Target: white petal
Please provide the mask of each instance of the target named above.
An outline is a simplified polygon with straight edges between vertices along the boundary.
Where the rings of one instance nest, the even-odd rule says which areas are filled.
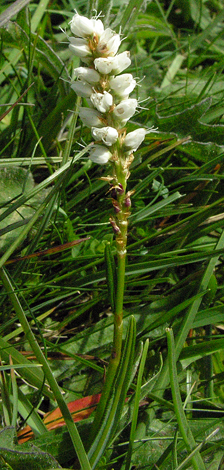
[[[70,37],[69,40],[70,41],[69,48],[75,55],[81,58],[89,56],[92,54],[89,48],[88,43],[85,39],[77,38]]]
[[[120,47],[121,41],[119,34],[115,34],[108,40],[107,47],[110,54],[111,55],[115,55]]]
[[[84,124],[88,127],[93,127],[91,126],[98,127],[102,127],[104,126],[103,119],[102,115],[97,111],[94,109],[83,107],[81,107],[79,111],[79,114],[80,118]]]
[[[131,63],[130,56],[130,52],[126,51],[113,57],[102,58],[98,58],[94,60],[94,64],[96,69],[101,73],[104,74],[108,74],[112,73],[116,75],[120,73],[128,67]]]
[[[114,116],[120,121],[124,121],[125,122],[131,118],[135,113],[136,109],[138,103],[136,99],[125,99],[127,100],[122,100],[115,108],[113,112]]]
[[[110,146],[114,144],[117,141],[118,137],[118,133],[116,129],[108,126],[109,127],[98,128],[92,127],[91,131],[93,136],[95,140],[102,140],[105,145]]]
[[[72,33],[81,38],[89,36],[95,34],[102,34],[104,30],[104,28],[103,24],[101,20],[89,19],[76,13],[73,17],[70,23],[70,25]]]
[[[77,79],[81,80],[84,82],[86,82],[92,85],[96,85],[100,80],[100,74],[96,71],[93,69],[86,67],[79,67],[75,69],[74,70],[74,74]]]
[[[117,60],[116,57],[110,57],[106,58],[98,58],[94,60],[94,64],[96,69],[97,70],[102,74],[108,74],[112,72],[116,67]]]
[[[103,33],[100,38],[97,48],[98,52],[103,55],[105,53],[110,55],[114,55],[116,54],[121,43],[121,40],[119,34],[117,34],[109,28],[107,28]]]
[[[124,51],[123,53],[119,54],[116,56],[117,60],[117,64],[115,72],[116,75],[122,72],[131,65],[130,52],[128,51]]]
[[[75,91],[78,96],[85,98],[87,98],[91,96],[92,92],[93,91],[91,86],[88,84],[83,83],[79,81],[77,81],[71,84],[71,88]]]
[[[132,74],[123,74],[116,77],[112,77],[110,80],[110,87],[114,92],[117,95],[123,98],[127,97],[133,90],[136,86],[136,82],[133,77]]]
[[[126,148],[132,151],[136,151],[137,149],[141,144],[145,138],[146,133],[147,131],[143,128],[139,128],[134,131],[127,134],[125,138],[123,143]]]
[[[113,98],[111,94],[107,92],[104,92],[103,94],[95,92],[95,93],[92,94],[90,98],[93,105],[93,106],[97,108],[97,110],[103,113],[105,113],[109,111],[113,103]]]
[[[100,164],[105,164],[108,162],[112,155],[109,150],[105,147],[100,145],[95,145],[91,151],[89,157],[93,162]]]
[[[101,20],[97,19],[98,20],[94,19],[93,19],[91,20],[93,25],[94,31],[94,33],[98,35],[99,37],[103,34],[104,30],[104,26]]]

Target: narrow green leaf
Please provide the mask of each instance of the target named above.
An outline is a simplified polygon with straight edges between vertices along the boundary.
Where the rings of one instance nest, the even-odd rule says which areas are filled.
[[[0,272],[1,279],[20,322],[23,328],[23,330],[36,357],[42,365],[44,373],[53,392],[66,424],[81,466],[82,470],[91,470],[90,464],[83,444],[77,429],[58,384],[52,372],[48,362],[39,345],[31,329],[28,321],[18,298],[14,291],[13,286],[5,270],[2,268]]]
[[[219,432],[219,428],[217,428],[204,439],[201,443],[197,445],[193,451],[185,458],[181,464],[176,467],[176,470],[181,470],[186,467],[187,464],[191,461],[195,454],[212,438]],[[216,467],[211,467],[209,468],[214,468],[214,470],[215,470]],[[220,468],[217,470],[221,470]],[[217,464],[217,461],[216,462]]]
[[[147,339],[144,345],[143,351],[140,364],[139,371],[137,379],[137,384],[135,392],[135,396],[133,414],[130,433],[129,446],[127,454],[125,469],[125,470],[129,470],[129,469],[131,465],[131,458],[132,454],[136,428],[137,424],[139,405],[141,394],[141,387],[145,364],[147,358],[147,354],[149,345],[149,340]]]
[[[134,23],[139,11],[144,3],[144,0],[129,0],[120,22],[120,26],[123,33],[132,27],[133,23]]]
[[[52,398],[53,396],[46,384],[43,388],[44,379],[44,375],[41,368],[35,366],[35,364],[31,364],[23,355],[7,342],[0,337],[0,344],[1,356],[3,360],[7,363],[9,363],[9,357],[10,355],[16,368],[17,363],[21,370],[21,376],[26,380],[32,385],[38,389],[43,389],[43,393]]]
[[[93,469],[95,468],[106,448],[113,439],[117,427],[120,419],[129,383],[129,379],[131,375],[134,358],[135,346],[136,326],[134,318],[131,316],[125,342],[124,348],[118,370],[111,389],[109,398],[101,421],[98,426],[99,430],[92,444],[88,454]]]
[[[160,87],[161,89],[165,88],[170,85],[173,79],[181,67],[184,60],[185,60],[185,56],[181,54],[177,54],[170,66],[166,74]]]
[[[214,339],[210,341],[202,341],[204,342],[200,344],[196,344],[193,346],[189,346],[183,349],[179,357],[182,365],[185,368],[190,364],[202,358],[210,355],[216,352],[224,349],[224,340],[222,339]]]
[[[46,433],[47,429],[43,421],[43,420],[38,413],[35,408],[30,402],[26,395],[22,392],[21,388],[18,388],[18,410],[20,414],[24,420],[31,428],[35,436],[36,437],[40,436]]]
[[[0,220],[2,220],[14,211],[19,207],[24,204],[29,200],[34,197],[39,193],[41,192],[50,185],[59,177],[71,167],[81,158],[89,151],[93,144],[89,144],[71,160],[57,170],[51,175],[43,181],[37,185],[36,184],[35,188],[28,193],[24,195],[22,195],[13,203],[10,206],[4,213],[0,215]]]
[[[31,30],[35,32],[45,12],[49,2],[49,0],[41,0],[36,9],[32,17],[31,22]]]
[[[179,429],[185,444],[187,450],[190,454],[196,447],[196,443],[190,428],[187,421],[184,411],[179,388],[177,371],[176,366],[175,344],[174,341],[173,333],[171,329],[167,329],[168,352],[169,366],[170,381],[172,394],[175,413]],[[198,450],[191,458],[192,463],[195,470],[206,470],[204,463],[201,456]]]
[[[9,22],[11,18],[12,18],[23,8],[29,3],[30,3],[31,0],[16,0],[13,4],[8,7],[0,16],[0,27],[1,29],[4,25],[5,24]]]
[[[161,201],[155,204],[151,205],[149,205],[143,209],[130,216],[130,219],[132,223],[134,223],[149,217],[157,211],[158,211],[182,197],[184,196],[179,193],[180,192],[175,192],[173,195],[169,196]]]

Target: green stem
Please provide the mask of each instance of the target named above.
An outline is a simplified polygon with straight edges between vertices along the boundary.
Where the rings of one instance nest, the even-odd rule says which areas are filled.
[[[117,258],[117,285],[115,305],[114,318],[114,333],[113,348],[111,356],[111,361],[118,366],[120,360],[122,343],[123,321],[123,304],[125,281],[125,273],[126,257],[126,253],[120,254],[118,251]]]
[[[52,372],[48,362],[41,350],[41,349],[31,329],[18,298],[13,289],[13,287],[5,270],[1,267],[0,272],[0,277],[12,303],[27,339],[37,359],[42,365],[43,371],[54,395],[68,429],[72,441],[80,463],[82,470],[92,470],[80,436],[71,415],[57,382]]]
[[[123,304],[125,284],[125,270],[127,249],[126,251],[127,243],[127,234],[128,224],[127,219],[129,214],[125,205],[126,191],[127,170],[124,167],[124,161],[121,153],[118,158],[118,162],[115,162],[114,168],[115,170],[115,180],[116,184],[120,184],[121,188],[123,188],[123,193],[117,195],[117,201],[120,211],[116,215],[116,221],[119,231],[116,235],[117,261],[117,280],[114,315],[114,329],[113,346],[108,369],[107,374],[107,379],[110,385],[112,383],[116,373],[116,371],[120,361],[122,348],[123,318]]]
[[[104,414],[114,381],[121,357],[122,347],[123,323],[123,304],[125,284],[126,247],[127,245],[127,231],[128,225],[127,220],[129,213],[125,204],[127,171],[124,167],[124,162],[121,154],[114,166],[115,171],[114,182],[115,185],[120,184],[123,189],[123,193],[117,196],[117,201],[121,210],[116,215],[116,221],[119,231],[116,235],[117,259],[117,276],[116,291],[114,312],[114,328],[113,345],[108,368],[107,370],[106,379],[100,401],[98,405],[90,437],[90,443],[91,443],[99,429],[101,421],[103,418]]]

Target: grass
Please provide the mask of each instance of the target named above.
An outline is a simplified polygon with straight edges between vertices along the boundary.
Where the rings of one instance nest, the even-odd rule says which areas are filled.
[[[223,421],[224,381],[223,201],[223,156],[224,148],[223,95],[224,8],[220,1],[176,0],[169,2],[158,0],[147,3],[131,0],[127,3],[117,1],[109,7],[101,1],[54,0],[50,2],[2,2],[0,9],[1,40],[0,95],[0,182],[0,259],[1,277],[0,372],[1,394],[0,469],[36,469],[65,468],[175,470],[185,468],[221,470],[223,463],[224,429]],[[128,240],[128,259],[125,278],[123,356],[102,417],[93,424],[97,397],[102,391],[113,339],[113,268],[116,246],[110,224],[111,202],[107,182],[101,179],[108,175],[108,167],[93,164],[87,157],[92,140],[89,130],[81,124],[77,112],[81,102],[68,83],[79,60],[68,51],[66,32],[70,35],[68,24],[76,9],[80,14],[89,15],[95,8],[104,15],[105,24],[124,35],[120,51],[130,50],[132,61],[130,71],[140,83],[131,97],[137,97],[140,105],[128,128],[131,132],[138,125],[152,129],[135,155],[127,190],[133,191]],[[50,429],[43,418],[45,413],[55,410],[59,405],[66,425],[58,426],[59,409],[54,416],[55,427]],[[21,432],[27,424],[33,432],[34,449],[29,442],[21,443]],[[86,397],[94,396],[95,400],[90,408]]]

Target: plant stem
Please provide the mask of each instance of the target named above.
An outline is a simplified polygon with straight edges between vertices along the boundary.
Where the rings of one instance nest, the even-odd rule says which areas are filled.
[[[129,215],[126,205],[126,191],[128,172],[126,165],[126,161],[118,148],[118,157],[114,165],[114,179],[115,185],[118,185],[121,189],[121,193],[117,192],[117,206],[120,210],[116,215],[116,223],[119,229],[118,233],[116,235],[117,263],[117,279],[115,303],[114,316],[114,330],[113,347],[109,364],[107,375],[110,379],[109,381],[112,381],[116,373],[116,371],[120,361],[122,346],[123,320],[123,304],[125,284],[125,271],[127,251],[127,235],[128,223],[127,219]]]
[[[125,284],[125,270],[127,250],[126,251],[127,241],[127,234],[128,224],[127,220],[130,213],[129,212],[126,206],[126,182],[128,175],[128,171],[126,167],[126,162],[124,158],[122,158],[122,154],[119,155],[119,148],[117,154],[117,159],[114,163],[114,187],[121,188],[121,193],[117,192],[116,206],[120,208],[119,212],[116,215],[115,221],[119,230],[116,234],[117,262],[117,277],[116,288],[115,305],[113,313],[114,315],[114,328],[113,345],[108,368],[106,375],[106,379],[100,401],[98,405],[90,437],[90,443],[95,436],[98,431],[102,419],[104,414],[114,381],[121,357],[122,347],[123,321],[123,304]]]
[[[117,287],[115,303],[114,320],[114,327],[113,346],[108,368],[105,386],[105,391],[107,396],[109,395],[110,389],[114,379],[120,361],[122,348],[123,321],[123,303],[125,280],[125,275],[126,253],[126,244],[125,247],[125,253],[117,252]]]
[[[43,371],[57,402],[62,414],[79,460],[82,470],[92,470],[86,453],[75,423],[73,421],[72,417],[56,380],[52,372],[48,362],[43,353],[31,329],[19,300],[13,289],[13,286],[5,270],[1,267],[0,272],[0,277],[12,303],[27,339],[29,341],[31,348],[37,359],[42,365]]]

